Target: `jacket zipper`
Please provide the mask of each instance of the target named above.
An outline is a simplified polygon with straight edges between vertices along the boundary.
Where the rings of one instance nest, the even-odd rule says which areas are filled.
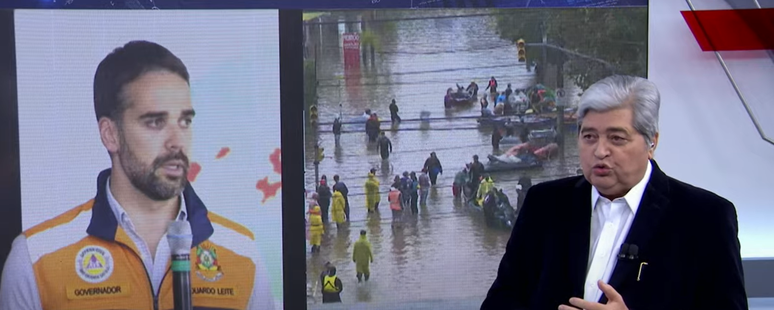
[[[155,290],[153,289],[151,277],[149,272],[144,264],[141,257],[130,247],[120,242],[117,242],[118,244],[127,249],[135,256],[139,259],[145,271],[148,282],[153,298],[153,309],[155,310],[159,310],[159,303],[158,296]],[[162,279],[161,283],[163,283],[164,278],[166,277],[166,272],[164,276]]]
[[[159,286],[159,292],[161,288],[162,287],[167,274],[169,274],[170,270],[171,270],[171,266],[165,271],[164,275],[161,280]],[[159,304],[158,295],[154,294],[154,310],[159,310]]]

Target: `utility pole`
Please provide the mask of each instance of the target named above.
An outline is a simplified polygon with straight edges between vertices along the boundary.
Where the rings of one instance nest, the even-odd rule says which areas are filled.
[[[362,44],[363,35],[370,25],[366,26],[366,17],[364,13],[359,16],[360,20],[360,33],[361,39],[360,37],[361,43],[361,53],[362,63],[367,66],[368,64],[367,55],[368,45],[366,44]]]
[[[565,129],[565,111],[564,113],[565,106],[563,101],[564,97],[560,98],[557,93],[555,100],[556,100],[556,119],[557,137],[556,141],[559,147],[559,155],[562,162],[564,162],[565,158],[565,135],[564,137]]]
[[[370,54],[371,58],[370,59],[371,63],[371,67],[374,67],[375,65],[375,48],[372,42],[370,45]],[[376,20],[376,12],[375,10],[371,10],[371,11],[370,21]],[[375,32],[372,31],[372,34],[375,35]]]
[[[545,21],[541,24],[542,36],[542,62],[540,65],[540,71],[535,73],[540,74],[541,84],[546,85],[546,74],[545,74],[547,67],[547,46],[546,48],[547,42],[547,27]]]
[[[315,190],[316,192],[319,186],[319,160],[318,160],[320,155],[319,144],[317,141],[314,147],[315,153],[314,167],[315,169]]]
[[[342,122],[343,122],[342,105],[343,100],[342,95],[342,79],[338,79],[337,84],[337,89],[339,105],[339,119],[340,117]]]
[[[318,69],[317,68],[318,58],[318,54],[321,48],[319,45],[315,45],[314,48],[314,70],[315,84],[317,80]]]

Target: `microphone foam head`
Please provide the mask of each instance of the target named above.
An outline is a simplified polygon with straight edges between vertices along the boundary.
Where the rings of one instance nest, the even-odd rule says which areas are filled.
[[[167,238],[171,253],[174,254],[181,255],[190,254],[193,241],[192,231],[189,221],[174,221],[170,223],[167,232]]]
[[[634,244],[633,244],[629,246],[629,251],[632,256],[637,256],[638,254],[638,246]]]

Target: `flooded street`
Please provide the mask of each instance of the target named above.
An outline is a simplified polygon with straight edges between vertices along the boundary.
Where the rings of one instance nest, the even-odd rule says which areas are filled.
[[[317,62],[319,120],[322,124],[317,135],[307,127],[306,142],[306,189],[313,190],[315,182],[313,145],[317,140],[324,149],[325,159],[319,164],[319,174],[327,176],[331,187],[336,173],[348,187],[351,211],[349,228],[337,231],[335,224],[327,224],[320,253],[311,254],[307,248],[308,304],[321,304],[319,275],[328,260],[335,266],[344,287],[341,297],[344,303],[483,298],[494,278],[510,232],[487,227],[482,217],[454,200],[451,188],[454,176],[477,154],[484,163],[488,154],[492,154],[491,130],[478,129],[475,117],[481,115],[478,103],[446,111],[443,100],[446,90],[458,84],[465,87],[473,80],[480,86],[479,97],[483,95],[489,78],[494,75],[502,92],[509,82],[515,90],[534,85],[534,72],[529,72],[524,62],[518,62],[516,45],[501,38],[496,34],[493,15],[455,18],[402,20],[393,22],[392,33],[380,35],[380,50],[376,54],[374,66],[361,64],[362,76],[345,78],[338,24],[325,24],[313,40],[322,42]],[[431,190],[426,207],[420,207],[420,215],[408,218],[403,228],[392,229],[387,193],[394,176],[405,171],[420,171],[430,152],[436,152],[443,166],[443,173]],[[496,187],[502,188],[514,205],[517,199],[516,184],[520,176],[531,175],[534,184],[574,174],[578,167],[575,132],[565,132],[565,152],[567,160],[556,159],[544,163],[543,169],[492,173]],[[360,116],[366,108],[377,113],[388,138],[392,141],[393,151],[388,160],[382,161],[374,144],[370,144],[362,127],[344,125],[339,147],[335,145],[330,123],[341,113],[344,121]],[[369,283],[358,285],[352,260],[352,247],[361,229],[365,229],[372,246],[374,258]],[[365,206],[364,184],[370,168],[376,168],[381,192],[380,215],[368,216]],[[394,97],[404,121],[390,130],[389,104]],[[438,14],[450,15],[453,11],[404,11],[404,17]],[[416,120],[422,111],[430,112],[431,122],[423,124]],[[577,90],[567,89],[567,98],[577,99]],[[509,145],[500,145],[502,151]]]

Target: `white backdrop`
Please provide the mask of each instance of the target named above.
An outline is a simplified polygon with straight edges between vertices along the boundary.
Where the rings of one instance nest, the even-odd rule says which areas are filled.
[[[774,201],[771,196],[774,191],[774,146],[761,139],[713,52],[702,52],[680,12],[691,10],[684,0],[651,0],[649,11],[649,79],[657,84],[662,96],[660,119],[661,136],[655,159],[666,173],[681,180],[712,191],[730,200],[737,208],[742,257],[747,258],[774,257]],[[763,50],[747,52],[722,52],[728,65],[769,136],[774,136],[774,106],[771,101],[774,96],[774,63]],[[693,1],[697,10],[731,9],[724,0]]]
[[[20,140],[22,208],[23,230],[87,201],[96,194],[96,175],[111,164],[108,155],[100,140],[93,105],[93,79],[98,63],[115,48],[133,40],[146,40],[162,44],[182,60],[189,69],[193,103],[196,113],[191,161],[203,166],[193,186],[210,210],[242,224],[254,232],[257,246],[270,273],[272,290],[278,305],[282,306],[282,226],[281,193],[262,204],[263,194],[256,189],[256,182],[268,176],[271,183],[281,181],[269,161],[270,154],[280,147],[279,42],[277,10],[252,11],[121,11],[19,10],[15,14]],[[222,147],[229,147],[231,151],[225,158],[215,159]]]

